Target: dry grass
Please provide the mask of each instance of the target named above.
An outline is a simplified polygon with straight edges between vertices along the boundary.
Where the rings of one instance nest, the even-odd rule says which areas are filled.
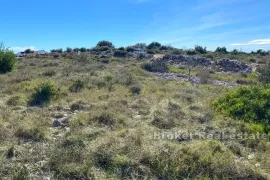
[[[247,131],[252,129],[252,125],[238,122],[213,113],[210,106],[210,102],[229,88],[206,85],[192,85],[186,82],[160,80],[141,69],[138,62],[130,60],[120,60],[108,57],[109,63],[100,63],[100,57],[84,55],[80,57],[65,57],[65,59],[37,59],[33,58],[20,60],[18,69],[12,73],[0,75],[0,178],[15,179],[19,177],[27,179],[41,179],[47,177],[55,179],[181,179],[185,178],[194,179],[264,179],[269,178],[270,171],[269,167],[270,161],[268,155],[270,150],[269,143],[264,140],[194,140],[172,139],[154,139],[155,133],[181,131],[198,132],[228,132]],[[54,81],[60,89],[61,96],[42,108],[26,106],[38,83],[49,80]],[[56,128],[52,127],[52,122],[57,116],[66,114],[71,115],[65,126]],[[256,154],[252,160],[247,157],[251,154]]]

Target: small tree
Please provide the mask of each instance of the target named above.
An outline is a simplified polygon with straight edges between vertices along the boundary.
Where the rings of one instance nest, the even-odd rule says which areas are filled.
[[[195,45],[195,51],[196,51],[202,54],[206,54],[207,52],[207,51],[206,47],[202,48],[204,47],[197,45]]]
[[[79,51],[83,52],[87,52],[87,49],[84,47],[83,47],[79,49],[81,50]]]
[[[118,50],[125,51],[125,48],[124,47],[120,47],[119,49],[118,47]]]
[[[162,45],[158,42],[154,42],[150,43],[147,47],[147,49],[159,49],[161,46]]]
[[[74,48],[74,52],[79,52],[81,50],[78,48]]]
[[[218,47],[215,52],[222,53],[227,53],[227,51],[226,47]]]
[[[7,49],[6,50],[4,46],[1,42],[0,45],[0,73],[4,73],[11,72],[14,68],[17,62],[17,59],[15,54],[11,51]]]
[[[103,41],[98,42],[97,46],[101,47],[104,46],[111,48],[114,48],[114,44],[113,46],[112,42],[107,41],[103,40]]]
[[[60,48],[54,51],[57,51],[55,52],[61,53],[64,51],[62,50],[64,49]]]
[[[235,49],[230,53],[237,55],[235,54],[239,54],[239,51],[236,49]]]
[[[34,51],[30,49],[26,49],[24,52],[27,54],[33,53]]]
[[[126,49],[127,52],[132,52],[136,50],[136,48],[132,46],[128,46]]]
[[[66,52],[70,53],[71,51],[72,53],[72,48],[68,47],[66,48]]]
[[[138,43],[134,45],[135,48],[144,49],[148,48],[146,47],[148,46],[144,43]]]

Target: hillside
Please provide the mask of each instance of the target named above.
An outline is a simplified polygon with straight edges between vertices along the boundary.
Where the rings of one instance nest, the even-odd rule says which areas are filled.
[[[267,67],[270,59],[269,52],[260,51],[251,53],[237,52],[228,52],[221,48],[213,52],[196,47],[192,50],[183,50],[152,43],[146,47],[146,53],[134,52],[139,47],[117,48],[102,40],[94,49],[67,49],[67,51],[53,50],[50,54],[40,55],[29,54],[18,59],[17,65],[9,72],[1,72],[0,78],[0,179],[185,179],[270,179],[269,108],[269,87],[266,82],[259,78],[260,68]],[[245,90],[257,86],[261,87],[261,97],[257,88],[244,99],[240,101],[238,90],[242,88],[240,96],[245,97]],[[247,100],[256,99],[260,96],[258,104],[241,111],[241,105],[251,103]],[[266,100],[264,106],[259,103]],[[263,113],[267,114],[263,117],[258,117]],[[252,113],[257,105],[256,113]]]

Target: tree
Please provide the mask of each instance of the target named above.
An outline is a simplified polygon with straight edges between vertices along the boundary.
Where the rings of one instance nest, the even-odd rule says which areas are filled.
[[[74,52],[79,52],[81,50],[78,48],[74,48],[74,50],[73,48]]]
[[[195,51],[196,51],[202,54],[206,54],[207,52],[207,51],[206,47],[202,48],[204,47],[197,45],[195,45]]]
[[[81,50],[79,51],[83,52],[87,52],[87,49],[83,47],[79,49]]]
[[[60,48],[56,50],[56,52],[61,53],[64,51],[62,50],[64,49]]]
[[[227,51],[226,47],[218,47],[215,52],[222,53],[227,53]]]
[[[124,47],[120,47],[119,49],[118,47],[118,50],[125,51],[125,48]]]
[[[268,54],[267,53],[265,50],[261,49],[259,49],[258,51],[257,49],[257,54],[264,56]]]
[[[134,45],[135,48],[142,49],[146,49],[147,47],[148,46],[144,43],[138,43]]]
[[[157,49],[161,47],[161,44],[158,42],[154,42],[150,43],[147,47],[147,49]]]
[[[68,47],[66,48],[66,52],[70,53],[71,51],[72,53],[72,48]]]
[[[136,50],[136,48],[132,46],[128,46],[126,49],[127,52],[132,52]]]
[[[30,49],[26,49],[24,52],[27,54],[33,53],[34,52]]]
[[[236,49],[235,49],[230,53],[237,55],[235,54],[239,54],[239,51]]]
[[[127,53],[127,51],[120,50],[116,50],[114,53],[114,56],[117,57],[125,57]]]
[[[15,67],[18,60],[17,60],[16,56],[13,52],[9,50],[4,47],[3,43],[0,43],[0,73],[4,73],[11,72]]]
[[[196,55],[196,51],[193,49],[189,49],[189,51],[188,49],[186,53],[189,55]]]
[[[103,40],[103,41],[98,42],[97,46],[101,47],[106,46],[104,47],[114,48],[114,44],[113,46],[112,42],[107,41]]]

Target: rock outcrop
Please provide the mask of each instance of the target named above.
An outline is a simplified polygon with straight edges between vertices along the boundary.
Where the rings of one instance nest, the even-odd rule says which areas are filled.
[[[252,72],[252,67],[251,67],[246,63],[241,61],[235,60],[226,59],[223,59],[219,60],[217,63],[216,62],[217,66],[219,66],[221,71],[226,72],[244,72],[248,73]]]

